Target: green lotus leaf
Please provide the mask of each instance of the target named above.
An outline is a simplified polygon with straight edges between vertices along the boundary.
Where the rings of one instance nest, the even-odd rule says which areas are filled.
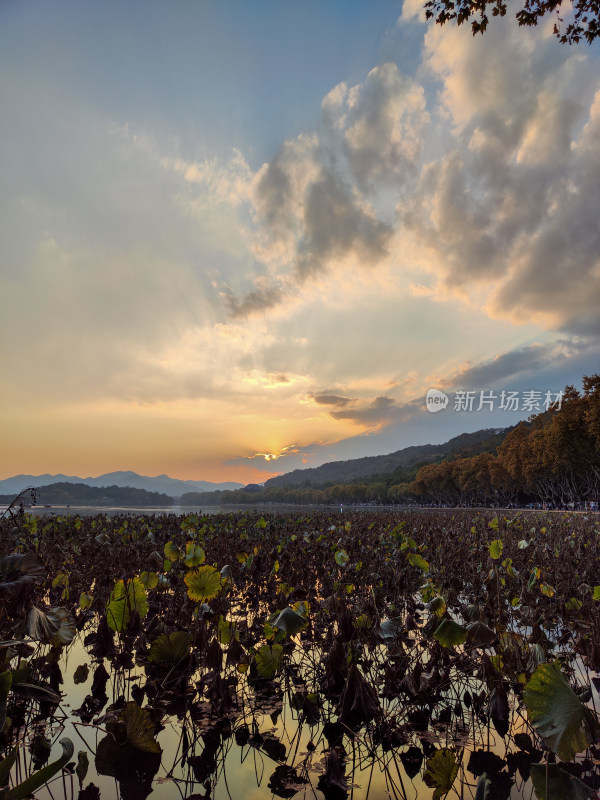
[[[496,560],[500,558],[502,554],[503,550],[503,543],[501,539],[497,539],[492,541],[489,545],[489,553],[491,558]]]
[[[276,643],[272,646],[266,645],[261,646],[255,654],[254,659],[258,674],[258,677],[265,679],[271,679],[280,670],[283,652],[282,646]]]
[[[582,601],[577,598],[571,597],[565,604],[565,610],[573,612],[577,612],[581,609],[583,604]]]
[[[120,715],[120,720],[124,723],[126,731],[126,743],[138,750],[150,753],[161,753],[161,748],[154,736],[154,725],[151,719],[149,711],[140,707],[136,702],[130,701],[126,705]]]
[[[589,712],[567,683],[557,663],[543,663],[538,666],[524,689],[523,696],[530,720],[548,747],[564,761],[571,761],[575,754],[587,748],[589,744],[585,729],[585,724],[589,717]]]
[[[292,610],[296,612],[305,618],[309,618],[308,617],[310,610],[309,602],[306,600],[298,600],[291,605]]]
[[[541,800],[589,800],[595,796],[594,790],[587,786],[583,782],[567,773],[558,766],[543,763],[531,765],[530,772],[536,795]]]
[[[435,615],[441,618],[446,612],[447,608],[446,603],[443,597],[438,595],[431,599],[427,606],[430,612]]]
[[[433,635],[436,640],[444,647],[452,647],[458,645],[464,644],[467,638],[468,630],[464,627],[453,620],[445,618],[436,629]]]
[[[263,634],[266,640],[269,641],[273,640],[280,632],[278,629],[273,626],[267,621],[263,626]]]
[[[150,590],[154,588],[158,585],[158,577],[156,572],[150,572],[144,571],[140,573],[139,578],[140,581],[146,590]]]
[[[65,587],[67,590],[67,597],[68,595],[69,577],[69,573],[65,571],[60,570],[52,581],[52,588]],[[65,596],[63,592],[63,597]]]
[[[287,636],[291,636],[295,635],[306,628],[308,624],[308,620],[303,616],[292,609],[293,608],[288,607],[281,611],[273,623],[274,627],[284,632]]]
[[[79,601],[79,605],[82,610],[86,610],[91,607],[93,601],[93,597],[89,593],[81,592]]]
[[[355,628],[359,631],[366,633],[372,629],[373,625],[373,620],[366,614],[362,614],[354,619],[353,623]]]
[[[408,562],[413,566],[418,568],[425,572],[429,571],[429,564],[420,554],[416,553],[408,553],[407,558]]]
[[[145,617],[148,612],[148,602],[145,588],[139,578],[135,577],[125,583],[122,579],[116,582],[106,609],[106,616],[109,627],[116,632],[123,632],[128,628],[132,610],[136,610],[141,618]]]
[[[541,574],[541,570],[537,567],[533,567],[527,585],[528,590],[531,590],[535,583],[539,578]]]
[[[527,656],[527,665],[530,672],[532,672],[541,664],[546,662],[546,655],[544,650],[538,642],[529,647],[529,650]]]
[[[164,545],[164,553],[167,559],[173,562],[179,559],[181,554],[179,549],[171,540]]]
[[[230,622],[221,616],[218,623],[217,630],[217,637],[219,642],[224,645],[229,645],[233,638],[239,640],[239,636],[236,622]]]
[[[0,763],[0,786],[4,785],[8,779],[11,770],[17,758],[19,748],[17,744]]]
[[[188,588],[187,592],[189,597],[196,602],[205,602],[214,598],[218,595],[221,589],[221,577],[219,571],[211,566],[205,565],[196,570],[187,573],[184,580]]]
[[[189,654],[192,638],[188,632],[182,631],[175,631],[168,635],[162,634],[152,641],[148,658],[152,663],[177,663]]]
[[[425,784],[431,788],[435,789],[433,796],[433,800],[439,800],[447,794],[451,789],[458,773],[459,765],[453,752],[447,749],[440,749],[426,761],[426,770],[423,777]]]
[[[186,547],[186,556],[184,560],[185,565],[189,567],[194,567],[199,566],[205,562],[205,552],[201,547],[193,542],[189,542]]]
[[[156,570],[160,570],[163,564],[163,556],[158,551],[154,550],[148,557],[146,564],[147,563],[151,569]]]
[[[345,550],[340,548],[335,553],[334,557],[337,564],[342,567],[346,565],[349,559],[349,556]]]
[[[482,608],[478,605],[470,605],[461,609],[461,615],[467,622],[472,623],[482,621],[483,617],[483,613]]]
[[[73,744],[69,738],[64,738],[59,741],[63,749],[63,753],[61,757],[55,761],[47,765],[33,774],[23,782],[12,788],[2,797],[8,800],[23,800],[31,795],[39,789],[51,779],[72,757],[74,750]]]
[[[467,626],[467,638],[470,646],[477,647],[485,647],[491,644],[497,637],[495,631],[481,621],[476,621]]]

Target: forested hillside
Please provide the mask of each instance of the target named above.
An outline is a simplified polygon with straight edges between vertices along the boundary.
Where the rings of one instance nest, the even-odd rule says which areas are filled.
[[[453,504],[473,504],[542,502],[560,505],[581,501],[598,501],[600,497],[600,374],[583,378],[583,393],[570,386],[566,387],[560,410],[550,410],[531,417],[529,423],[522,423],[508,433],[498,450],[497,456],[489,453],[422,466],[409,488],[411,494],[423,501]]]
[[[44,505],[105,506],[110,507],[157,507],[172,506],[173,498],[166,494],[129,487],[112,486],[108,487],[92,487],[85,484],[75,484],[68,482],[60,482],[36,489],[37,505]],[[0,503],[9,504],[14,499],[14,495],[0,496]]]
[[[407,448],[387,455],[326,464],[314,469],[298,470],[267,481],[264,487],[254,486],[234,491],[183,494],[180,501],[183,505],[280,503],[305,504],[360,503],[387,503],[406,502],[408,495],[408,486],[414,479],[422,465],[459,455],[466,458],[478,453],[494,453],[510,429],[486,429],[472,433],[462,434],[441,445],[426,445]]]
[[[265,489],[276,487],[315,486],[323,487],[343,483],[349,483],[359,479],[367,479],[371,482],[375,476],[389,475],[398,470],[407,470],[418,464],[439,461],[454,454],[473,455],[480,452],[487,452],[495,449],[503,439],[507,429],[484,429],[471,433],[464,433],[442,444],[429,444],[408,447],[386,455],[367,457],[344,461],[330,462],[315,468],[300,469],[273,478],[265,482]]]

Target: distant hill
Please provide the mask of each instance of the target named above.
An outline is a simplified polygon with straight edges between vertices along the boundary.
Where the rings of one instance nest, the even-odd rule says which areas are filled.
[[[45,474],[41,475],[18,475],[0,481],[0,494],[15,495],[24,489],[30,487],[41,487],[56,483],[86,484],[91,487],[107,487],[111,486],[128,487],[167,494],[171,497],[178,497],[187,492],[201,492],[242,488],[243,484],[233,482],[215,483],[204,481],[180,480],[164,475],[153,477],[143,476],[131,471],[118,471],[100,475],[96,478],[90,477],[85,478],[74,476]]]
[[[366,457],[344,461],[330,462],[315,468],[299,469],[270,479],[265,482],[265,488],[313,487],[340,484],[347,484],[360,479],[374,479],[397,471],[410,469],[416,465],[434,462],[460,455],[467,457],[483,452],[494,452],[511,428],[504,429],[484,429],[471,433],[464,433],[442,444],[427,444],[419,446],[411,446],[387,455]]]
[[[83,483],[59,482],[39,488],[37,492],[36,505],[63,505],[86,506],[125,507],[160,507],[173,505],[173,498],[163,493],[147,491],[143,489],[116,486],[102,487],[91,487]],[[11,502],[13,495],[0,495],[0,504],[7,504]]]

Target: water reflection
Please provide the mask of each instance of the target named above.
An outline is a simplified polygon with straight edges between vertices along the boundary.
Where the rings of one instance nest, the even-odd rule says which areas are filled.
[[[576,596],[559,608],[548,585],[527,597],[538,576],[528,560],[535,544],[523,540],[522,528],[502,532],[507,558],[503,563],[479,546],[500,523],[468,518],[452,521],[462,532],[455,545],[463,562],[500,562],[465,579],[447,571],[449,555],[430,525],[404,533],[405,521],[378,519],[280,518],[275,525],[251,513],[224,517],[112,518],[27,519],[9,532],[17,544],[34,542],[45,556],[11,556],[0,579],[17,625],[5,628],[52,644],[5,645],[15,680],[10,699],[11,735],[0,742],[5,752],[19,739],[25,744],[13,783],[60,755],[60,740],[67,736],[76,744],[71,767],[37,792],[39,798],[98,800],[115,797],[163,799],[308,797],[324,800],[443,797],[450,789],[464,800],[480,795],[495,800],[522,800],[533,796],[531,775],[544,759],[553,758],[525,716],[522,685],[559,656],[574,691],[563,681],[573,705],[597,703],[596,685],[585,695],[595,663],[594,641]],[[594,746],[560,773],[598,784]],[[72,642],[57,641],[59,602],[70,603]],[[533,561],[547,571],[566,562],[542,541]],[[38,608],[25,604],[25,621],[18,605],[39,585]],[[532,584],[520,595],[518,571]]]
[[[146,753],[121,742],[112,722],[120,705],[135,700],[142,705],[150,675],[142,665],[129,664],[119,670],[109,660],[94,658],[84,644],[89,634],[89,627],[62,651],[58,666],[64,697],[47,732],[54,742],[51,760],[59,749],[57,741],[67,734],[76,744],[75,750],[88,751],[90,765],[81,794],[73,790],[80,800],[117,797],[126,800],[214,799],[263,800],[274,797],[291,798],[374,800],[430,798],[432,791],[422,781],[423,760],[440,748],[450,747],[461,756],[456,787],[463,799],[474,798],[478,777],[485,772],[493,782],[496,797],[514,800],[533,797],[528,768],[542,757],[525,731],[524,720],[514,708],[510,715],[511,736],[505,740],[477,710],[477,682],[469,686],[474,702],[464,698],[468,688],[457,678],[443,694],[455,707],[462,697],[463,724],[450,725],[450,715],[436,708],[434,723],[426,704],[410,717],[410,725],[395,725],[401,714],[398,699],[388,699],[383,715],[374,727],[341,725],[332,705],[326,702],[318,715],[306,714],[297,700],[302,677],[296,669],[293,680],[252,684],[242,675],[234,702],[224,701],[228,687],[221,683],[221,696],[198,700],[198,695],[190,690],[184,697],[173,694],[154,704],[153,720],[161,722],[157,738],[161,753]],[[59,778],[35,795],[40,798],[63,797]],[[384,647],[376,656],[389,657]]]

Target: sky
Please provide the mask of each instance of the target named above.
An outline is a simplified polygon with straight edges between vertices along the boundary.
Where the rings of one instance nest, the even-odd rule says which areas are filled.
[[[0,365],[2,369],[0,475],[62,473],[89,477],[120,469],[192,480],[256,482],[293,469],[447,440],[460,432],[511,425],[540,409],[566,386],[600,370],[600,44],[561,45],[552,34],[552,19],[533,29],[520,29],[511,15],[493,20],[484,36],[473,37],[468,27],[426,25],[419,0],[288,0],[127,0],[1,0],[0,5]],[[447,407],[431,414],[425,398],[431,387],[449,396]]]

